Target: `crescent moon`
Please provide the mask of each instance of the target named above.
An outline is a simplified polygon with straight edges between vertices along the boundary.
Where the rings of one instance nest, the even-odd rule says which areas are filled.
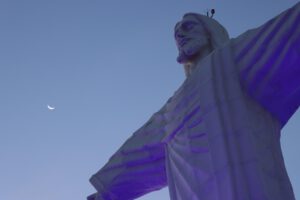
[[[47,108],[50,110],[54,110],[56,108],[49,105],[47,105]]]

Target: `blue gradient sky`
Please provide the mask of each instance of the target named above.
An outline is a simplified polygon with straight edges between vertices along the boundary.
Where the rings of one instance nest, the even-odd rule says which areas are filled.
[[[81,200],[91,193],[95,191],[88,181],[89,177],[99,169],[126,139],[163,105],[185,79],[182,68],[176,61],[177,52],[173,37],[173,27],[183,14],[190,11],[204,13],[207,8],[216,8],[215,18],[225,26],[233,38],[247,30],[258,26],[295,4],[297,0],[254,0],[250,1],[192,0],[187,1],[181,0],[127,0],[69,0],[0,0],[0,175],[0,200]],[[300,112],[297,112],[283,130],[282,143],[286,164],[296,195],[300,200],[300,163],[299,148]],[[169,200],[167,189],[144,196],[141,200]],[[47,104],[55,105],[56,109],[53,113],[47,109]]]

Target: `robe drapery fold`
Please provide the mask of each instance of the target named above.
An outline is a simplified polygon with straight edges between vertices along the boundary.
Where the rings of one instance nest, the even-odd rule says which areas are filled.
[[[291,200],[295,199],[290,181],[286,171],[280,145],[280,131],[298,107],[300,103],[300,3],[258,28],[248,31],[237,38],[231,40],[221,48],[217,49],[198,63],[197,67],[168,101],[161,110],[154,114],[147,123],[134,133],[110,159],[105,166],[89,179],[99,193],[89,197],[90,200],[128,200],[137,198],[147,193],[169,186],[171,200]]]

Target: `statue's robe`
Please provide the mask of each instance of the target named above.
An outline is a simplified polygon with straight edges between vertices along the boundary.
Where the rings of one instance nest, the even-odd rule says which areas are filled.
[[[193,72],[162,108],[161,110],[154,114],[146,124],[136,131],[110,159],[107,164],[90,179],[99,193],[92,195],[88,199],[121,200],[134,199],[149,192],[160,189],[169,185],[171,200],[291,200],[295,199],[290,181],[286,171],[280,145],[280,131],[299,106],[300,102],[300,2],[297,5],[281,14],[260,27],[246,32],[237,38],[231,40],[221,48],[217,49],[208,56],[200,61]]]

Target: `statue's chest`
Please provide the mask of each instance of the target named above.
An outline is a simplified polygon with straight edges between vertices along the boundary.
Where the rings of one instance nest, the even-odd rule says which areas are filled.
[[[197,135],[207,131],[207,124],[211,123],[208,121],[215,121],[219,120],[228,122],[228,118],[232,118],[230,121],[246,116],[248,111],[245,100],[246,100],[245,95],[242,90],[234,64],[229,61],[223,62],[221,58],[217,58],[217,55],[212,55],[207,59],[200,63],[198,68],[193,73],[176,92],[167,106],[167,111],[164,116],[168,122],[165,128],[165,141],[170,141],[177,135],[183,134],[186,135]]]

